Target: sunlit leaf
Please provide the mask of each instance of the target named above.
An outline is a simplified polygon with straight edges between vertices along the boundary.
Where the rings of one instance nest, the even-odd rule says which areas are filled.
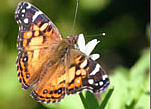
[[[104,99],[101,104],[99,109],[104,109],[106,105],[108,102],[108,101],[110,98],[114,90],[114,88],[111,89],[110,88],[107,94],[106,94]]]

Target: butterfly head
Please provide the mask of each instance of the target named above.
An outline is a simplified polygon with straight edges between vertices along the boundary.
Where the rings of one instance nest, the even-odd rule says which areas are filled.
[[[75,35],[77,36],[69,36],[66,38],[68,45],[71,45],[72,46],[77,43],[79,36],[80,35]]]

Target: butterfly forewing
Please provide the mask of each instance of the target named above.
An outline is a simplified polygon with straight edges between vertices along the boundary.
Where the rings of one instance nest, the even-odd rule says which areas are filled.
[[[17,41],[17,49],[20,51],[17,58],[16,65],[17,63],[17,68],[19,80],[22,85],[22,86],[24,89],[28,89],[32,86],[37,82],[40,75],[42,69],[47,61],[52,55],[55,51],[54,50],[56,44],[57,47],[57,43],[62,39],[61,35],[56,27],[47,16],[42,13],[42,12],[32,5],[26,2],[20,2],[15,12],[15,18],[16,20],[19,25],[19,31]],[[54,45],[55,46],[48,46],[50,45]]]
[[[60,33],[56,27],[48,17],[35,7],[32,5],[26,2],[20,2],[15,12],[15,18],[17,22],[19,25],[19,32],[17,41],[18,49],[19,50],[30,50],[37,49],[41,48],[46,47],[48,46],[48,42],[50,44],[57,40],[61,40],[62,38],[61,34]]]

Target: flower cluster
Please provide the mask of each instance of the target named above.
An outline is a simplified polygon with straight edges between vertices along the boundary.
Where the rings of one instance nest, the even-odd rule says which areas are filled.
[[[80,34],[77,42],[78,47],[80,50],[82,52],[89,56],[91,59],[95,60],[99,58],[101,56],[98,54],[91,54],[90,56],[90,54],[93,50],[95,47],[100,41],[97,41],[97,39],[93,39],[93,40],[89,42],[85,45],[85,41],[84,36],[83,34]]]

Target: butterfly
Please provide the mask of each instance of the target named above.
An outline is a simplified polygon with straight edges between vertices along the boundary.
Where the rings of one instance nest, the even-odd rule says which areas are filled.
[[[28,90],[32,89],[30,95],[37,101],[44,103],[54,103],[58,102],[63,99],[67,95],[74,94],[83,90],[86,89],[94,93],[101,93],[105,91],[108,87],[110,83],[108,77],[105,72],[98,63],[97,63],[75,46],[80,35],[72,36],[67,38],[63,38],[61,34],[57,28],[49,18],[38,9],[34,6],[29,3],[25,2],[20,2],[17,7],[15,14],[15,19],[19,26],[19,31],[17,41],[17,48],[19,52],[18,54],[16,63],[19,82],[20,82],[24,90]]]

